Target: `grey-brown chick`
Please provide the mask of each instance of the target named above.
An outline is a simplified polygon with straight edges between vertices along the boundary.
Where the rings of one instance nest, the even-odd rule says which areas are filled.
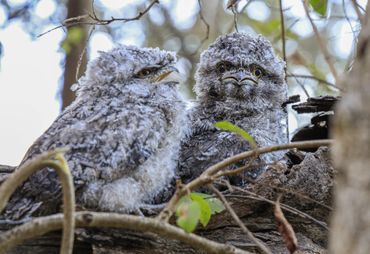
[[[185,105],[177,90],[176,82],[165,81],[165,77],[174,70],[176,59],[174,53],[151,48],[140,48],[132,46],[119,46],[106,53],[102,52],[100,56],[88,65],[87,73],[75,86],[77,98],[70,106],[66,108],[50,127],[29,149],[21,165],[28,160],[45,151],[60,147],[69,147],[69,151],[65,154],[74,179],[77,203],[82,206],[92,210],[116,212],[134,212],[145,203],[149,203],[159,192],[165,188],[174,176],[180,141],[185,125]],[[14,219],[55,213],[59,210],[61,202],[61,187],[56,173],[50,169],[43,169],[32,176],[17,190],[6,210],[6,217]]]
[[[281,104],[287,99],[287,85],[284,79],[284,62],[274,54],[271,43],[261,36],[253,36],[243,33],[232,33],[221,36],[202,53],[196,73],[196,83],[194,89],[197,96],[194,107],[190,110],[189,115],[191,123],[191,131],[189,136],[182,141],[179,163],[179,177],[186,182],[198,176],[210,166],[226,158],[250,149],[249,143],[236,134],[216,129],[213,125],[219,121],[228,121],[247,131],[261,147],[288,142],[285,131],[287,115]],[[261,155],[258,161],[264,163],[270,163],[281,158],[283,153],[278,152],[270,154]],[[256,177],[262,170],[255,170],[250,176]]]

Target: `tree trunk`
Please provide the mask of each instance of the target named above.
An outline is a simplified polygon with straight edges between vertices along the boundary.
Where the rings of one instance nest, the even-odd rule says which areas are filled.
[[[340,254],[343,253],[369,253],[370,249],[370,163],[370,62],[370,5],[368,4],[366,12],[367,14],[363,20],[363,27],[359,37],[359,41],[357,49],[357,57],[351,73],[343,80],[343,84],[347,84],[348,88],[341,101],[338,106],[337,116],[333,124],[334,131],[335,145],[333,151],[333,160],[338,170],[338,175],[336,179],[335,206],[332,221],[332,232],[330,240],[330,249],[332,253]]]
[[[82,36],[80,42],[75,44],[71,44],[70,51],[66,55],[63,86],[61,93],[62,99],[62,109],[68,106],[74,99],[76,95],[69,89],[76,81],[76,73],[80,57],[86,45],[87,31],[87,27],[82,25],[80,26],[73,26],[68,28],[68,32],[73,28],[80,27],[82,32]],[[67,4],[68,13],[67,15],[67,19],[85,14],[90,8],[90,1],[80,0],[70,0]],[[78,78],[84,73],[86,69],[87,59],[86,53],[84,54],[79,68]]]

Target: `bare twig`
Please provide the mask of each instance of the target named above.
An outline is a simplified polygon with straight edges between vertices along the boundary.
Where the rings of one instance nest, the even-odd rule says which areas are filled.
[[[255,149],[250,151],[244,152],[228,158],[212,166],[207,169],[197,178],[185,185],[178,187],[175,193],[167,204],[167,205],[157,217],[162,220],[168,221],[173,214],[177,203],[180,198],[185,195],[188,190],[193,190],[199,187],[212,183],[216,178],[216,173],[228,166],[240,161],[256,155],[282,150],[294,148],[310,148],[322,146],[327,146],[332,144],[332,140],[313,140],[315,141],[293,142],[288,144],[284,144]]]
[[[324,57],[335,80],[339,79],[338,78],[338,76],[330,55],[330,54],[323,41],[315,24],[310,15],[308,6],[307,1],[308,0],[302,0],[303,5],[306,13],[306,15],[310,22],[314,32],[319,46]]]
[[[2,212],[16,188],[22,184],[30,175],[39,170],[45,168],[53,168],[59,176],[61,181],[63,194],[64,217],[63,224],[63,232],[61,253],[72,253],[73,248],[74,232],[75,220],[74,222],[75,196],[73,182],[71,174],[67,163],[62,155],[65,149],[59,149],[54,151],[43,154],[32,160],[27,162],[18,169],[14,171],[0,187],[0,213]],[[2,247],[0,252],[5,252]]]
[[[249,163],[248,164],[232,170],[222,171],[219,172],[214,176],[218,178],[224,176],[229,176],[236,175],[253,168],[258,168],[271,165],[275,164],[273,163],[259,163],[255,164]],[[252,159],[251,161],[253,161]]]
[[[329,86],[339,90],[342,91],[344,91],[343,90],[334,84],[326,80],[318,78],[314,76],[301,74],[296,74],[292,73],[294,74],[288,74],[287,77],[290,78],[297,78],[312,79]]]
[[[263,253],[267,253],[270,254],[272,253],[266,245],[255,237],[251,231],[246,227],[232,208],[220,191],[219,191],[211,184],[209,184],[208,187],[223,203],[226,209],[230,214],[234,220],[248,237],[251,240],[258,246]]]
[[[206,29],[206,34],[204,38],[202,40],[199,49],[202,46],[205,41],[209,39],[210,30],[210,26],[209,24],[204,17],[203,11],[202,8],[201,0],[198,0],[198,4],[200,9],[199,12],[199,17],[203,24],[205,25]]]
[[[129,18],[118,18],[112,17],[109,19],[102,19],[98,18],[95,12],[95,10],[93,7],[93,13],[91,14],[87,14],[76,17],[71,18],[64,20],[62,24],[44,32],[37,36],[40,37],[54,30],[65,27],[69,27],[79,25],[107,25],[111,23],[119,21],[124,22],[128,22],[138,20],[146,14],[155,4],[159,4],[159,0],[153,0],[146,8],[138,13],[135,17]]]
[[[234,17],[233,19],[235,31],[238,32],[239,32],[238,29],[238,19],[237,21],[238,17],[238,13],[237,10],[235,6],[234,5],[231,9]]]
[[[279,0],[280,16],[281,30],[282,48],[283,55],[283,59],[285,63],[284,70],[285,76],[285,80],[287,83],[287,66],[286,49],[285,33],[284,16],[282,6],[282,0]]]
[[[234,194],[226,195],[229,197],[244,198],[256,200],[265,202],[270,204],[274,206],[275,202],[262,196],[247,190],[241,188],[236,186],[231,186],[234,190],[248,194],[249,195],[238,195]],[[306,219],[308,219],[312,221],[318,225],[329,231],[327,224],[323,222],[316,219],[308,214],[288,205],[285,204],[281,204],[283,209],[290,212],[291,213]],[[227,186],[225,183],[225,185],[221,183],[216,183],[222,185]]]
[[[79,73],[83,58],[84,54],[85,55],[87,47],[88,47],[88,43],[94,30],[95,30],[95,26],[92,26],[92,28],[90,30],[85,43],[85,46],[82,51],[79,58],[77,65],[76,71],[76,75],[75,77],[76,81],[78,81]],[[93,12],[95,16],[95,11],[93,11]]]
[[[196,55],[197,53],[202,47],[206,40],[207,41],[209,38],[210,30],[210,26],[208,22],[206,20],[203,13],[202,7],[201,0],[198,0],[199,12],[199,18],[206,28],[206,34],[204,38],[201,41],[199,45],[194,51],[191,55]]]
[[[209,253],[242,254],[249,254],[250,252],[245,251],[230,245],[218,243],[196,235],[187,233],[183,230],[174,226],[157,220],[153,218],[142,217],[124,214],[108,213],[86,212],[76,212],[75,217],[76,225],[77,227],[116,228],[122,228],[144,232],[152,232],[164,237],[172,239],[179,240],[192,246],[203,250]],[[23,241],[32,238],[43,235],[51,231],[54,231],[62,228],[63,220],[63,214],[57,214],[40,218],[39,218],[12,229],[0,235],[0,252],[3,253]]]
[[[354,7],[356,14],[357,15],[359,20],[361,21],[359,22],[363,24],[363,16],[360,11],[359,6],[356,0],[352,0],[352,3]]]
[[[294,75],[290,75],[288,76],[294,78],[303,91],[307,97],[308,98],[310,98],[310,96],[307,90],[304,86],[304,84],[302,84],[298,78]]]
[[[285,30],[284,15],[282,5],[282,0],[279,0],[279,9],[280,15],[281,31],[282,49],[283,55],[283,59],[285,63],[284,66],[284,77],[286,84],[287,82],[287,64],[286,49],[286,45]],[[290,140],[289,137],[289,114],[286,114],[286,120],[285,118],[286,124],[286,134],[288,142]]]

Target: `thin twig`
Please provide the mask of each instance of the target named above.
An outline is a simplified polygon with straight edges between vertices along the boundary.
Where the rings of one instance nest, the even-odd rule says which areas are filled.
[[[298,78],[294,75],[289,75],[290,78],[290,76],[294,78],[303,91],[307,97],[308,98],[310,98],[310,96],[307,90],[304,86],[304,84],[302,84]]]
[[[238,22],[237,18],[238,20],[238,13],[235,6],[234,6],[232,7],[231,8],[232,12],[234,16],[233,20],[234,24],[235,31],[238,33],[239,32],[238,29],[238,23],[236,22]]]
[[[296,74],[292,73],[294,74],[288,74],[287,77],[290,78],[299,78],[312,79],[318,81],[320,83],[322,83],[339,90],[342,91],[344,90],[340,88],[334,84],[326,80],[318,78],[314,76],[301,74]]]
[[[287,85],[287,68],[288,62],[287,64],[286,49],[286,45],[285,30],[284,15],[282,5],[282,0],[279,0],[280,19],[281,27],[281,33],[282,45],[283,59],[285,64],[284,65],[284,78]],[[289,114],[286,114],[285,125],[286,123],[286,131],[287,141],[290,141],[289,136]]]
[[[272,253],[270,249],[262,242],[256,238],[253,234],[244,224],[240,219],[231,206],[221,192],[216,189],[212,184],[209,184],[208,187],[222,202],[224,205],[226,209],[230,214],[234,220],[248,237],[248,238],[258,246],[263,253],[273,254]]]
[[[44,32],[36,37],[40,37],[48,33],[57,29],[65,27],[67,28],[72,26],[81,25],[107,25],[111,23],[119,21],[124,22],[128,22],[138,20],[146,14],[155,4],[159,4],[159,0],[153,0],[146,8],[138,13],[135,17],[129,18],[118,18],[112,17],[109,19],[102,19],[98,18],[96,14],[94,8],[92,14],[87,14],[76,17],[74,17],[64,20],[62,24]],[[88,19],[90,20],[85,20]]]
[[[72,176],[67,163],[62,155],[62,153],[66,151],[65,149],[59,149],[54,151],[45,153],[26,163],[12,173],[0,187],[0,213],[2,212],[17,187],[23,184],[26,179],[35,172],[44,168],[53,168],[57,173],[60,178],[63,194],[63,205],[64,209],[63,232],[61,253],[72,253],[73,249],[74,232],[75,220],[74,222],[75,195]],[[6,252],[1,247],[0,252]]]
[[[360,11],[359,6],[360,5],[358,5],[356,0],[352,0],[352,3],[354,7],[356,14],[357,15],[359,20],[360,20],[360,23],[363,24],[363,16]]]
[[[316,37],[317,41],[325,60],[326,61],[333,76],[335,80],[338,80],[338,76],[330,55],[330,54],[323,41],[315,24],[310,15],[308,6],[307,1],[308,0],[302,0],[303,5],[306,13],[306,15],[310,22]]]
[[[232,170],[222,171],[219,172],[214,176],[218,178],[224,176],[230,176],[239,174],[246,171],[250,169],[256,168],[260,168],[266,166],[274,165],[276,163],[261,163],[253,164],[249,163],[249,164],[242,166],[238,168]]]
[[[85,42],[85,45],[80,55],[77,65],[76,71],[76,75],[75,77],[76,81],[78,81],[80,69],[84,55],[85,55],[87,47],[88,47],[88,43],[91,37],[94,30],[95,30],[95,26],[91,26],[93,27],[91,28]],[[95,16],[95,13],[94,14]]]
[[[242,198],[246,198],[261,201],[268,203],[275,206],[275,202],[262,196],[236,186],[232,186],[232,188],[238,191],[248,194],[248,196],[232,194],[227,196],[231,197]],[[301,217],[304,218],[308,219],[314,222],[318,225],[329,231],[329,229],[325,222],[320,221],[309,215],[308,214],[288,205],[284,204],[282,204],[282,208],[287,211],[291,212],[291,213]],[[226,186],[226,183],[225,185],[220,183],[217,183]]]
[[[199,17],[203,24],[205,25],[206,29],[206,34],[204,38],[202,40],[200,44],[199,48],[202,46],[205,41],[209,39],[210,30],[210,26],[209,24],[204,17],[203,10],[202,12],[202,7],[201,0],[198,0],[198,4],[200,9],[199,10]]]
[[[299,148],[301,149],[318,147],[323,146],[327,146],[332,144],[332,140],[314,140],[312,141],[294,142],[287,144],[283,144],[260,148],[255,149],[250,151],[243,152],[228,158],[220,162],[215,164],[207,169],[197,178],[187,184],[180,187],[176,189],[175,193],[162,211],[158,216],[159,219],[166,221],[173,215],[178,200],[190,190],[193,190],[197,188],[211,183],[216,180],[216,173],[230,165],[231,165],[237,162],[259,154],[268,153],[281,150],[285,150],[295,148]]]
[[[191,233],[187,233],[183,230],[170,224],[159,221],[157,219],[124,214],[110,213],[84,212],[76,212],[75,217],[76,227],[112,228],[122,228],[144,232],[151,232],[164,237],[181,241],[188,244],[193,247],[201,249],[209,253],[242,254],[250,254],[250,252],[240,249],[230,245],[218,243],[196,235]],[[40,236],[52,231],[61,229],[63,224],[63,214],[57,214],[40,218],[39,218],[12,229],[0,235],[0,252],[3,253],[25,240]]]
[[[286,49],[285,33],[284,16],[282,6],[282,0],[279,0],[280,14],[281,32],[282,45],[283,59],[285,63],[284,70],[285,76],[285,80],[287,83],[287,66]]]

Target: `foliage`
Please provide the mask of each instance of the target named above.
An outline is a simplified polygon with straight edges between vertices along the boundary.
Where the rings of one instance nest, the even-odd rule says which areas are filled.
[[[80,27],[74,26],[76,27],[72,27],[69,29],[66,37],[61,44],[61,46],[66,53],[67,54],[69,54],[74,46],[78,45],[82,40],[83,39],[83,35],[84,33],[82,28]]]
[[[231,123],[227,121],[222,121],[215,123],[214,126],[220,129],[233,132],[240,135],[241,136],[250,143],[250,145],[254,148],[256,147],[256,143],[253,137],[247,132],[239,127],[234,125]]]
[[[327,8],[327,0],[310,0],[309,2],[310,4],[316,12],[323,16],[326,14]]]
[[[178,203],[176,210],[177,221],[177,225],[189,233],[195,230],[199,222],[201,223],[203,227],[206,227],[209,222],[211,218],[211,215],[222,212],[225,208],[220,200],[209,195],[208,194],[192,192],[189,195],[182,197]]]

